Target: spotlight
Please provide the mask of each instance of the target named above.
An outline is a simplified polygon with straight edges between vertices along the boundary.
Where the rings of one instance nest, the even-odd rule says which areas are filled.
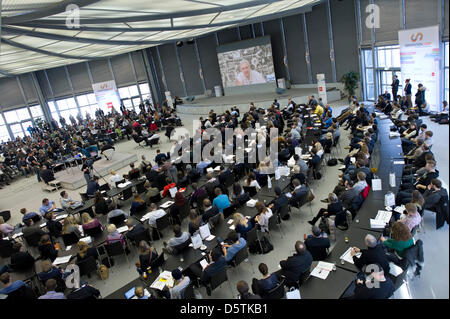
[[[185,42],[189,45],[195,44],[193,43],[195,42],[194,38],[191,38],[189,39]]]
[[[182,47],[183,46],[183,42],[181,41],[177,41],[176,44],[177,47]]]

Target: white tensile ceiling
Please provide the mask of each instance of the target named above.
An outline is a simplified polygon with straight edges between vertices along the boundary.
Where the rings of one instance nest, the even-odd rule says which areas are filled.
[[[89,60],[117,55],[169,42],[188,39],[234,26],[260,22],[284,15],[302,12],[321,0],[157,0],[2,0],[1,19],[0,76],[15,75]]]

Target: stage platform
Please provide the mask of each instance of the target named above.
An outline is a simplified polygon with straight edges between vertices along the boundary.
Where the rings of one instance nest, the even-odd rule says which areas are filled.
[[[275,92],[267,92],[243,94],[233,96],[211,97],[204,97],[196,98],[193,102],[189,102],[181,105],[177,105],[177,112],[181,114],[202,115],[207,115],[212,108],[217,113],[222,113],[234,106],[237,106],[241,112],[245,112],[249,110],[249,103],[254,102],[257,107],[269,108],[273,102],[274,99],[277,99],[281,107],[287,106],[288,98],[292,97],[297,104],[308,103],[309,96],[314,95],[317,99],[317,88],[293,88],[286,90],[285,94],[278,94]],[[327,97],[328,103],[341,100],[341,92],[336,88],[328,88],[332,90],[327,91]]]
[[[92,173],[97,176],[105,176],[109,174],[111,170],[117,170],[129,165],[129,164],[138,160],[136,154],[125,153],[115,152],[113,156],[112,160],[107,160],[103,157],[99,160],[94,163],[94,167],[95,171]],[[86,182],[83,174],[81,170],[81,166],[79,164],[78,166],[69,168],[60,172],[55,173],[56,180],[60,181],[61,185],[64,189],[73,190],[77,189],[86,185]],[[101,181],[100,184],[104,184]]]

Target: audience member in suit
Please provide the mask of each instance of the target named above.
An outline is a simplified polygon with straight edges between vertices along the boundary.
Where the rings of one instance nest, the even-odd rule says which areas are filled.
[[[35,261],[33,257],[27,252],[22,250],[22,244],[17,242],[13,244],[13,251],[14,251],[10,258],[10,268],[13,270],[25,270],[29,269],[33,266]]]
[[[278,214],[281,207],[285,206],[289,201],[288,197],[283,193],[282,192],[280,187],[278,186],[277,185],[274,189],[276,197],[274,201],[268,206],[270,208],[274,214]]]
[[[62,225],[59,221],[56,221],[53,219],[54,215],[52,212],[46,214],[46,220],[47,218],[46,226],[49,231],[49,234],[55,238],[61,237]]]
[[[127,231],[126,236],[130,241],[134,242],[136,237],[137,236],[142,234],[146,232],[147,231],[141,223],[136,223],[138,224],[134,225],[132,220],[128,219],[130,220],[127,220],[126,224],[128,227],[128,233]]]
[[[280,261],[280,265],[281,269],[276,273],[279,278],[282,275],[286,277],[286,286],[296,286],[302,275],[309,271],[313,260],[312,256],[308,250],[303,242],[297,241],[295,244],[295,248],[296,252],[294,255],[289,257],[285,260]]]
[[[250,290],[248,284],[244,281],[242,280],[237,283],[237,289],[239,293],[238,298],[239,299],[261,299],[261,297],[257,295],[252,294],[248,291]]]
[[[212,200],[215,194],[214,192],[216,187],[218,187],[220,184],[219,180],[215,178],[214,179],[210,173],[206,174],[207,181],[205,185],[204,184],[204,188]]]
[[[231,174],[231,172],[229,168],[224,168],[222,165],[221,168],[221,172],[218,177],[220,183],[225,185],[228,178]]]
[[[36,224],[30,219],[28,219],[24,221],[25,226],[22,231],[24,237],[27,237],[35,235],[40,237],[45,234],[45,233],[38,224]]]
[[[207,260],[209,262],[204,268],[198,263],[193,264],[189,268],[194,275],[193,279],[200,278],[200,282],[205,285],[209,285],[211,277],[225,269],[227,264],[224,257],[219,249],[213,249],[209,254]]]
[[[324,260],[328,254],[328,250],[330,246],[330,241],[326,233],[322,232],[317,226],[312,226],[312,234],[307,237],[305,241],[305,244],[308,250],[311,254],[314,261]]]
[[[306,181],[305,175],[301,172],[300,167],[297,165],[295,165],[294,168],[294,173],[291,178],[291,184],[294,179],[298,179],[300,183],[300,184],[304,185]]]
[[[386,277],[383,269],[380,265],[376,265],[379,271],[373,271],[370,275],[364,276],[366,275],[360,273],[357,277],[356,281],[353,282],[344,294],[343,298],[348,299],[387,299],[393,295],[395,288],[395,286],[389,277]],[[374,287],[373,283],[375,281],[379,284]]]
[[[261,296],[263,299],[267,297],[268,292],[277,286],[279,281],[277,276],[273,273],[274,274],[269,274],[268,268],[266,264],[264,263],[260,263],[258,267],[259,270],[263,277],[263,278],[259,280],[255,278],[253,278],[252,285],[252,290],[254,294]]]
[[[342,203],[343,207],[348,210],[352,210],[352,203],[355,197],[359,195],[359,193],[357,189],[353,188],[353,182],[348,180],[346,180],[344,186],[345,184],[345,189],[338,197]]]
[[[44,285],[48,279],[62,280],[63,276],[63,271],[59,268],[55,266],[53,266],[51,262],[47,260],[45,260],[41,263],[41,267],[42,271],[38,274],[38,277]]]
[[[297,207],[304,199],[308,194],[308,190],[306,186],[307,185],[301,185],[299,180],[295,179],[292,182],[294,189],[291,193],[292,196],[290,200],[290,205],[295,206]]]
[[[220,213],[218,208],[217,207],[212,205],[211,201],[207,198],[203,200],[204,212],[201,217],[203,222],[206,223],[208,222],[210,218]]]
[[[382,245],[378,245],[377,240],[373,235],[367,234],[364,241],[367,249],[360,249],[356,247],[352,247],[351,253],[355,266],[361,269],[365,266],[373,264],[379,264],[383,269],[385,273],[389,273],[390,269],[389,262],[385,252]],[[361,254],[359,258],[354,255],[360,252]]]
[[[327,209],[322,208],[320,209],[318,214],[310,221],[307,222],[311,224],[311,225],[315,225],[317,221],[318,220],[323,216],[324,216],[328,217],[333,216],[339,213],[343,210],[343,206],[342,203],[334,193],[330,193],[328,196],[328,201],[329,203]]]

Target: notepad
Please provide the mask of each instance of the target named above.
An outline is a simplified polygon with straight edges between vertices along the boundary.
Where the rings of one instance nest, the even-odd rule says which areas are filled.
[[[213,170],[214,171],[220,171],[220,166],[216,166]]]
[[[71,255],[67,256],[61,257],[58,257],[53,261],[53,265],[63,264],[69,262],[71,258]]]
[[[169,207],[173,204],[175,203],[172,201],[168,201],[164,203],[159,206],[163,208],[167,208]]]
[[[210,241],[214,239],[216,237],[213,235],[211,235],[206,238],[205,239],[206,241]]]
[[[232,225],[228,228],[231,230],[235,230],[235,226],[233,225]]]
[[[72,246],[67,246],[66,249],[66,251],[69,251],[70,250]]]
[[[229,225],[233,223],[233,220],[231,219],[227,222]]]
[[[90,244],[92,242],[92,238],[89,236],[82,238],[79,240],[82,241],[86,243],[86,244]]]
[[[209,225],[210,224],[206,224],[200,227],[199,228],[200,234],[202,239],[205,239],[211,236]]]
[[[382,222],[386,223],[385,224],[389,223],[390,220],[392,216],[392,212],[391,211],[387,211],[379,210],[375,219],[376,220]]]
[[[406,206],[402,205],[397,207],[394,209],[395,212],[402,213],[405,211],[405,207]]]
[[[55,220],[58,221],[58,220],[66,218],[68,215],[69,214],[62,214],[64,215],[59,215],[55,217]]]
[[[206,171],[208,172],[206,173],[213,173],[214,172],[213,168],[209,167],[209,169],[208,167]]]
[[[151,212],[150,212],[146,214],[139,220],[142,222],[143,222],[148,219],[150,218],[151,214]]]
[[[117,185],[119,189],[120,188],[124,188],[131,184],[131,183],[129,180],[128,182],[122,183]]]
[[[341,255],[340,259],[350,263],[353,264],[354,264],[353,257],[352,259],[351,253],[352,247],[349,247],[346,252],[342,255]],[[358,259],[361,255],[361,253],[356,253],[355,255]]]
[[[128,227],[127,226],[123,226],[119,228],[117,228],[117,231],[120,233],[122,233],[128,230]]]
[[[385,229],[383,228],[387,225],[384,222],[375,220],[376,219],[370,219],[370,228],[377,229]]]
[[[204,259],[203,258],[200,262],[200,264],[202,267],[203,268],[207,266],[208,266],[208,262]]]
[[[246,204],[247,206],[248,207],[255,207],[255,205],[257,202],[257,200],[251,199],[249,201],[248,200]]]
[[[372,190],[375,191],[381,191],[382,189],[382,184],[381,179],[372,179]]]

